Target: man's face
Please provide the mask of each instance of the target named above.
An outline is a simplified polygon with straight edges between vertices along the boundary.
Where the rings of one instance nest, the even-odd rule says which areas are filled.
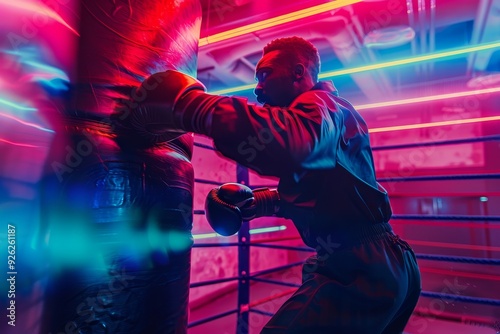
[[[295,97],[294,78],[290,60],[280,51],[276,50],[265,54],[256,66],[256,79],[258,82],[254,92],[259,102],[267,105],[284,107],[289,105]]]

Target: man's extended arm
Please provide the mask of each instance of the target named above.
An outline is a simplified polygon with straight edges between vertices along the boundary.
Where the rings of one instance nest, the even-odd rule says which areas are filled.
[[[264,175],[278,176],[303,169],[320,169],[334,166],[336,149],[343,119],[336,104],[326,91],[310,91],[300,95],[288,108],[270,107],[262,107],[248,103],[246,99],[234,97],[228,97],[206,94],[202,84],[176,71],[160,72],[161,80],[155,79],[159,83],[136,108],[129,109],[129,114],[114,118],[125,124],[128,131],[134,131],[134,126],[144,130],[144,123],[153,120],[158,131],[171,131],[180,130],[207,135],[213,139],[216,148],[225,156]],[[134,121],[131,126],[129,119]]]

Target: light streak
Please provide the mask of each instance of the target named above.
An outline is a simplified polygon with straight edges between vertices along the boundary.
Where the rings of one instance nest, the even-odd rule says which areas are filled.
[[[54,133],[54,131],[36,124],[24,121],[17,118],[11,115],[0,113],[0,116],[16,121],[24,125],[38,129],[43,131],[46,132]]]
[[[17,8],[26,11],[32,12],[38,14],[42,13],[47,15],[50,18],[61,24],[66,27],[72,32],[78,36],[79,36],[78,32],[73,28],[56,12],[44,4],[38,4],[31,1],[15,0],[0,0],[0,5],[13,8]]]
[[[277,226],[261,228],[251,229],[249,231],[251,235],[264,233],[275,232],[281,231],[286,229],[286,226],[280,225],[282,226]],[[193,237],[195,240],[202,239],[212,238],[221,237],[221,235],[217,233],[205,233],[203,234],[194,234]]]
[[[426,123],[411,124],[405,125],[393,126],[377,128],[369,129],[369,133],[374,133],[394,131],[405,130],[426,128],[453,125],[465,124],[485,122],[494,121],[500,121],[500,116],[492,116],[490,117],[485,117],[466,119],[455,120]]]
[[[493,93],[500,92],[500,87],[495,87],[491,88],[488,88],[477,90],[459,92],[442,94],[411,98],[404,99],[391,101],[380,102],[360,105],[354,106],[358,110],[362,110],[393,106],[404,105],[418,103],[436,101],[455,98],[471,96],[476,95],[480,95]]]
[[[40,146],[39,146],[28,144],[14,142],[1,138],[0,137],[0,142],[2,142],[16,146],[26,147],[33,148],[40,148]]]
[[[413,57],[397,60],[361,66],[353,68],[324,72],[319,74],[319,79],[323,79],[330,78],[362,72],[364,72],[405,65],[412,64],[462,55],[485,50],[500,48],[500,42],[493,43],[487,43],[451,50]],[[236,92],[250,90],[255,88],[255,84],[248,84],[239,86],[210,92],[211,94],[220,95],[228,94]]]
[[[272,18],[246,25],[202,38],[198,41],[200,47],[243,35],[269,28],[282,24],[292,22],[304,18],[336,9],[360,2],[362,0],[338,0],[323,4],[314,6]]]

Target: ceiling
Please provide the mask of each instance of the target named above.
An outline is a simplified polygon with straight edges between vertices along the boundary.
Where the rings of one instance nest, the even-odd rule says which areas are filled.
[[[200,46],[198,64],[198,77],[212,93],[225,89],[234,89],[226,93],[248,97],[251,101],[255,100],[251,89],[233,90],[242,85],[255,84],[253,68],[261,56],[262,49],[268,42],[276,38],[294,35],[301,36],[311,41],[318,48],[322,61],[321,73],[325,75],[332,71],[357,69],[362,66],[380,64],[391,61],[412,59],[416,57],[438,54],[440,58],[332,76],[325,78],[333,80],[341,95],[351,100],[354,104],[387,101],[392,99],[453,92],[469,89],[479,82],[485,85],[485,76],[489,77],[488,85],[500,86],[500,80],[492,75],[500,71],[500,46],[490,44],[500,42],[500,0],[389,0],[385,1],[363,1],[283,24]],[[335,2],[330,1],[298,1],[287,4],[281,0],[254,1],[242,0],[201,0],[203,8],[203,18],[200,42],[210,41],[208,37],[229,30],[308,8]],[[480,52],[459,51],[458,55],[444,57],[442,53],[453,50],[461,50],[490,43],[488,47]]]

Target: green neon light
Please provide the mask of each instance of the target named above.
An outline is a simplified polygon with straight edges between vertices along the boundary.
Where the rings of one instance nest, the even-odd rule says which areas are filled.
[[[249,232],[251,235],[256,234],[281,231],[286,229],[286,226],[281,225],[283,226],[278,226],[262,228],[251,229]],[[206,239],[210,238],[221,237],[221,235],[217,233],[206,233],[204,234],[197,234],[193,235],[193,239],[197,240],[200,239]]]
[[[260,228],[252,229],[248,232],[251,234],[256,234],[270,232],[274,232],[281,231],[286,229],[286,226],[274,226],[276,227],[272,227]]]
[[[319,78],[324,78],[356,73],[360,72],[380,69],[384,68],[393,67],[400,65],[414,64],[415,63],[455,56],[469,53],[474,52],[487,50],[500,47],[500,42],[493,43],[489,43],[481,44],[476,46],[453,50],[435,53],[426,55],[418,56],[400,60],[384,62],[382,63],[362,66],[357,68],[334,71],[330,71],[319,75]]]
[[[7,100],[0,98],[0,104],[2,104],[12,108],[24,111],[37,111],[37,109],[35,108],[23,106]]]

